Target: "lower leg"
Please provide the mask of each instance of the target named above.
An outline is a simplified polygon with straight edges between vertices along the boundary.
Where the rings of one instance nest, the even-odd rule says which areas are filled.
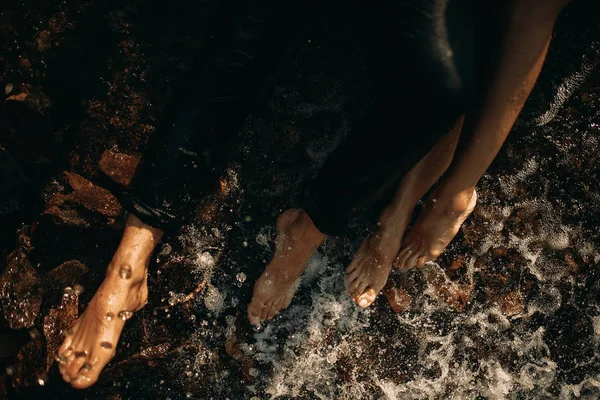
[[[413,210],[417,203],[433,185],[446,169],[450,165],[462,127],[463,117],[459,117],[450,132],[441,138],[430,152],[414,166],[402,180],[399,185],[392,201],[382,213],[379,219],[379,227],[364,240],[360,248],[347,270],[346,285],[348,294],[362,307],[366,307],[373,303],[378,293],[386,283],[393,261],[399,251],[403,234],[407,227]]]
[[[294,295],[302,274],[311,255],[323,242],[327,237],[318,230],[306,212],[301,209],[289,209],[280,215],[277,221],[277,234],[275,254],[263,273],[256,281],[254,289],[253,297],[248,307],[248,317],[251,324],[257,326],[267,319],[272,319],[278,311],[288,307]]]
[[[87,388],[96,382],[103,368],[113,357],[122,330],[127,319],[144,306],[147,300],[147,268],[152,254],[162,235],[162,231],[144,224],[136,217],[130,214],[121,242],[110,263],[104,280],[88,305],[85,311],[68,333],[58,352],[57,359],[63,379],[74,387],[80,389]]]

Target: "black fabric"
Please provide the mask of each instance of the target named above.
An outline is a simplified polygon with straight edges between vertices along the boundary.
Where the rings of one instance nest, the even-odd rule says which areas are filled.
[[[357,124],[346,140],[329,157],[316,180],[307,184],[303,205],[320,231],[329,234],[339,234],[347,230],[348,220],[361,213],[378,213],[378,200],[389,194],[406,172],[422,158],[470,105],[486,58],[483,50],[488,34],[484,7],[474,0],[382,0],[361,3],[364,10],[356,13],[364,18],[372,18],[371,35],[387,89],[366,117]],[[129,195],[131,211],[150,224],[167,230],[178,226],[185,215],[185,195],[197,195],[214,181],[213,156],[228,140],[236,122],[243,116],[248,99],[284,49],[287,35],[314,4],[309,1],[295,2],[268,0],[232,0],[224,3],[223,18],[219,18],[213,48],[198,59],[204,74],[184,77],[182,87],[171,104],[152,148],[134,180],[133,189]],[[188,177],[183,185],[180,176]],[[350,7],[346,1],[339,7]]]

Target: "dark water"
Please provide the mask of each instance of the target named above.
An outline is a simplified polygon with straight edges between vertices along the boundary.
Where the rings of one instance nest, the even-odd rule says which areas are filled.
[[[17,248],[24,248],[33,272],[46,280],[48,273],[67,261],[76,260],[88,266],[86,275],[74,264],[44,290],[39,311],[30,329],[11,330],[5,320],[0,323],[0,395],[12,398],[63,397],[105,399],[165,398],[232,399],[600,399],[600,213],[600,62],[599,7],[591,2],[576,2],[560,19],[545,69],[504,149],[480,183],[478,208],[439,262],[428,265],[424,270],[392,275],[394,289],[405,295],[405,311],[394,314],[383,295],[371,310],[358,310],[344,294],[343,272],[365,231],[359,224],[350,238],[330,238],[311,260],[291,307],[257,333],[250,328],[244,315],[254,280],[272,255],[275,217],[297,201],[302,181],[312,176],[368,105],[381,85],[365,58],[365,44],[351,26],[325,9],[293,39],[283,61],[256,100],[252,111],[228,156],[229,164],[219,190],[209,193],[201,204],[196,221],[162,247],[150,270],[150,304],[129,322],[115,358],[97,386],[79,393],[62,383],[54,365],[48,370],[44,360],[55,335],[43,320],[61,303],[61,282],[82,283],[86,290],[78,300],[81,311],[101,280],[106,263],[119,238],[119,221],[103,214],[79,214],[89,225],[66,226],[45,214],[49,198],[67,186],[59,170],[71,170],[107,186],[97,164],[104,150],[116,147],[125,152],[143,151],[158,113],[172,91],[174,78],[190,61],[192,37],[202,37],[202,21],[210,17],[211,3],[174,4],[168,9],[140,1],[126,5],[90,2],[77,4],[38,2],[25,9],[16,3],[2,12],[3,33],[1,83],[24,82],[41,87],[54,101],[52,119],[61,150],[52,163],[41,165],[14,149],[5,164],[27,176],[9,182],[28,189],[2,209],[2,261]],[[16,241],[21,222],[31,247]],[[14,356],[26,342],[29,349]]]

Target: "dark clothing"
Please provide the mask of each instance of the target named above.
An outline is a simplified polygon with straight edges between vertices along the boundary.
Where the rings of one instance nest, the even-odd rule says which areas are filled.
[[[417,163],[450,128],[471,104],[487,57],[482,50],[489,38],[486,14],[478,0],[372,0],[350,5],[347,1],[339,7],[357,7],[356,18],[371,18],[377,21],[370,32],[387,88],[367,116],[357,123],[347,138],[327,159],[317,179],[306,186],[303,206],[321,232],[328,234],[344,233],[350,219],[361,213],[378,213],[382,199],[389,195],[409,169]],[[204,73],[182,78],[184,84],[170,106],[156,139],[136,177],[130,194],[132,209],[144,222],[163,228],[179,224],[182,217],[182,200],[188,194],[195,196],[214,181],[213,159],[235,130],[235,123],[243,118],[248,100],[284,49],[288,34],[314,4],[310,1],[296,2],[269,0],[232,0],[224,2],[223,18],[216,18],[219,24],[212,47],[198,62]],[[190,176],[183,186],[177,175]]]

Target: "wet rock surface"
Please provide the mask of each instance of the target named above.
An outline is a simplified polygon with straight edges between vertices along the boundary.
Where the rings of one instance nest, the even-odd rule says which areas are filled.
[[[42,282],[36,270],[32,267],[24,250],[18,249],[7,256],[4,272],[0,277],[0,296],[4,317],[12,329],[17,329],[28,328],[34,325],[35,320],[40,311],[40,307],[42,302]]]
[[[330,238],[312,258],[291,307],[259,331],[252,330],[244,317],[254,281],[273,254],[275,218],[282,209],[297,205],[303,182],[309,179],[373,101],[381,84],[368,60],[365,41],[348,20],[326,7],[315,11],[314,20],[295,35],[278,67],[254,101],[252,112],[217,169],[225,171],[213,189],[200,198],[198,208],[181,232],[159,247],[149,271],[149,304],[128,321],[116,355],[97,385],[80,393],[63,383],[52,360],[64,330],[79,315],[100,283],[118,239],[122,208],[104,177],[126,187],[144,151],[181,72],[190,67],[194,48],[207,42],[204,30],[217,2],[172,1],[169,6],[141,0],[120,4],[92,0],[74,3],[20,2],[7,0],[0,15],[0,84],[3,104],[22,93],[38,93],[10,100],[19,110],[0,116],[0,177],[10,184],[0,198],[1,258],[0,292],[3,318],[0,322],[0,398],[81,398],[94,399],[179,398],[252,399],[419,399],[438,398],[541,399],[600,398],[600,311],[599,184],[600,158],[600,36],[595,18],[599,7],[590,1],[575,2],[560,20],[543,73],[504,149],[479,184],[479,205],[459,235],[438,262],[423,269],[394,274],[381,297],[370,311],[356,308],[344,294],[343,271],[367,230],[357,223],[354,236]],[[85,292],[77,296],[63,291],[84,284]]]

